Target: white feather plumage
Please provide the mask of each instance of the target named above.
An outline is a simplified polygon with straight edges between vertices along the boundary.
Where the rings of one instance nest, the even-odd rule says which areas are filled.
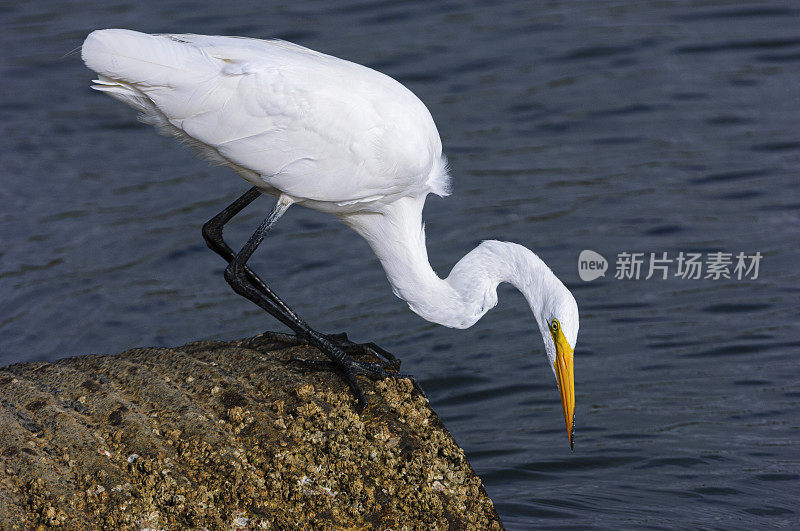
[[[140,110],[144,121],[189,143],[214,162],[231,166],[253,184],[272,194],[276,190],[292,197],[297,203],[312,202],[318,208],[337,211],[337,207],[386,200],[413,192],[447,194],[448,182],[438,133],[428,110],[412,93],[396,81],[374,70],[281,41],[264,41],[243,38],[190,35],[149,35],[127,30],[99,30],[88,35],[81,54],[87,66],[101,75],[94,87]]]

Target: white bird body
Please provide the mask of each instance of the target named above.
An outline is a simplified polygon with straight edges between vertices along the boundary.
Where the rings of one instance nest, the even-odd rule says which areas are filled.
[[[101,75],[94,87],[140,110],[144,121],[191,144],[210,160],[231,167],[251,183],[272,194],[284,194],[301,204],[335,214],[362,211],[402,196],[447,192],[448,182],[439,134],[427,109],[417,97],[394,79],[371,69],[286,42],[232,37],[192,35],[151,35],[125,30],[102,30],[91,33],[81,51],[86,65]]]
[[[414,94],[392,78],[369,68],[285,42],[233,37],[190,35],[150,35],[127,30],[98,30],[90,34],[82,47],[82,58],[99,76],[94,87],[140,110],[142,120],[198,149],[208,160],[228,166],[265,193],[277,196],[284,205],[295,203],[334,214],[365,238],[380,260],[395,294],[409,303],[410,308],[425,319],[449,327],[468,328],[497,303],[496,286],[509,281],[524,294],[534,314],[561,391],[570,442],[574,404],[572,381],[572,354],[578,335],[578,311],[573,297],[542,260],[524,246],[506,242],[486,241],[458,261],[448,277],[442,280],[429,265],[421,214],[427,194],[448,195],[449,177],[438,131],[428,109]]]

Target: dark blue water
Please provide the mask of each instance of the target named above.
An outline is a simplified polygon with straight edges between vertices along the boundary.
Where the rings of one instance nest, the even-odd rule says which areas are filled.
[[[0,331],[0,363],[248,335],[280,325],[231,291],[222,278],[223,262],[204,247],[200,225],[248,187],[235,174],[195,159],[187,150],[138,123],[132,110],[87,88],[92,75],[70,51],[94,28],[123,27],[152,32],[184,32],[279,37],[380,69],[404,82],[428,105],[440,129],[454,176],[455,192],[449,199],[430,198],[425,212],[431,260],[442,274],[483,238],[517,241],[534,249],[572,289],[581,309],[581,330],[576,356],[576,452],[569,453],[557,391],[525,299],[509,287],[500,288],[501,304],[467,332],[424,323],[393,296],[365,242],[330,217],[300,208],[290,210],[252,262],[286,300],[318,328],[378,342],[404,359],[404,368],[418,374],[433,403],[472,461],[508,528],[751,528],[799,526],[800,436],[799,309],[800,177],[800,6],[795,2],[473,2],[394,2],[210,3],[204,2],[0,2]],[[673,258],[680,252],[762,253],[757,280],[613,279],[618,252],[666,252]],[[582,249],[594,249],[612,261],[606,277],[587,284],[577,277],[577,256]],[[242,243],[271,206],[265,197],[226,232]]]

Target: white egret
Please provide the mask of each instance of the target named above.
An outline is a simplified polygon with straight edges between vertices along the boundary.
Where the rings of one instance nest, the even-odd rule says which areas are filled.
[[[574,411],[573,354],[579,327],[577,305],[571,293],[535,253],[516,243],[486,240],[456,263],[448,277],[441,279],[429,265],[421,216],[427,194],[448,195],[449,177],[438,131],[427,108],[412,92],[393,79],[372,69],[283,41],[186,34],[151,35],[122,29],[92,31],[82,46],[82,59],[98,76],[93,87],[139,110],[142,120],[192,146],[212,162],[228,166],[254,187],[205,225],[203,233],[209,246],[229,262],[224,276],[235,291],[254,302],[291,328],[301,340],[318,348],[344,376],[363,408],[367,402],[355,378],[356,373],[385,377],[408,376],[385,369],[396,360],[374,344],[359,346],[340,336],[322,334],[312,329],[247,267],[246,262],[274,224],[293,203],[333,214],[366,239],[381,263],[395,294],[407,302],[410,309],[428,321],[455,328],[469,328],[497,303],[496,285],[508,281],[523,293],[536,320],[560,393],[569,441],[572,446]],[[277,197],[276,206],[238,254],[222,240],[222,226],[262,193]],[[386,363],[366,363],[350,357],[362,347],[386,358]]]

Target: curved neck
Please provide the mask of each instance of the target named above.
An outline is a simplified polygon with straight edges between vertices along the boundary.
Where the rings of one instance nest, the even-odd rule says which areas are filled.
[[[484,241],[459,261],[446,279],[441,279],[432,268],[428,259],[421,213],[425,196],[402,198],[388,205],[379,213],[359,213],[342,216],[343,221],[366,239],[380,261],[395,294],[407,302],[411,310],[431,322],[454,328],[468,328],[480,319],[486,312],[497,304],[496,286],[503,282],[509,282],[522,292],[526,298],[537,320],[541,324],[543,301],[553,282],[560,283],[552,272],[533,252],[518,244],[496,241]]]

